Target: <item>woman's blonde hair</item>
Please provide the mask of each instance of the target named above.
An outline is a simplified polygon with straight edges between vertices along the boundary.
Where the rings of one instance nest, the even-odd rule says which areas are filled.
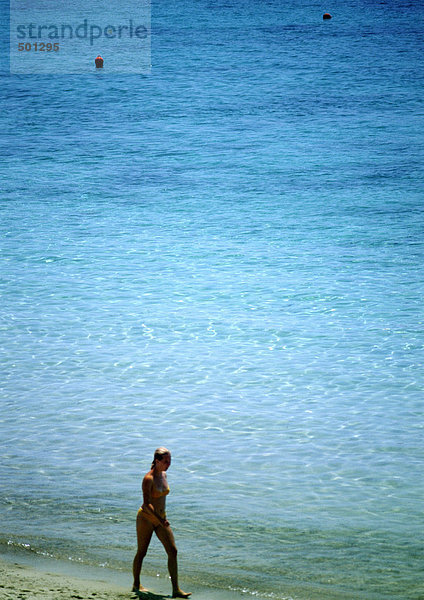
[[[164,447],[160,447],[155,450],[154,455],[153,461],[151,466],[152,470],[155,467],[156,461],[162,461],[165,455],[169,455],[171,454],[169,450]]]

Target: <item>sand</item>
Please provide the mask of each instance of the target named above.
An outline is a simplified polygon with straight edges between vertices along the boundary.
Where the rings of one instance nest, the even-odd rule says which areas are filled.
[[[21,556],[3,554],[0,558],[0,600],[129,600],[138,598],[135,594],[131,592],[131,577],[129,573],[125,574],[105,569],[97,569],[76,565],[70,565],[66,563],[49,559],[29,557],[23,560]],[[191,591],[193,600],[240,600],[247,597],[241,593],[196,586],[196,587],[181,585],[185,591]],[[144,576],[142,584],[149,588],[149,593],[144,593],[139,596],[145,600],[159,600],[171,597],[171,585],[169,579],[148,577]]]
[[[127,590],[110,582],[82,578],[53,572],[43,571],[30,566],[1,560],[0,565],[0,598],[7,600],[58,600],[62,599],[105,600],[127,600],[132,597],[136,598],[135,594],[129,594]],[[158,598],[163,596],[152,596],[152,600]]]

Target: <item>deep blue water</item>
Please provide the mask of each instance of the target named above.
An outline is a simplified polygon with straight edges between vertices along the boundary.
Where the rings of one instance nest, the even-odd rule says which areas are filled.
[[[152,72],[146,75],[118,74],[90,71],[85,75],[3,75],[2,80],[1,216],[2,274],[0,450],[1,545],[129,570],[135,546],[134,518],[140,501],[140,483],[157,445],[173,450],[168,511],[180,549],[182,578],[282,599],[422,599],[423,496],[423,175],[422,96],[423,4],[403,1],[290,2],[190,1],[175,3],[165,0],[152,5]],[[163,551],[155,542],[145,564],[146,572],[166,574]]]

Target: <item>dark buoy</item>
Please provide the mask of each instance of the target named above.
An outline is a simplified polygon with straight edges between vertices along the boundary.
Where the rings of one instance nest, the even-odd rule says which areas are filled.
[[[104,62],[103,58],[99,55],[95,58],[95,62],[96,68],[103,68],[103,64]]]
[[[323,19],[326,20],[328,20],[332,18],[332,15],[329,13],[324,13],[323,15]]]

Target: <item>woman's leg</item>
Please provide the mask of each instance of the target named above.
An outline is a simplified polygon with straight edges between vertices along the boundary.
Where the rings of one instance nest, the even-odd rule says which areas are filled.
[[[140,574],[143,560],[147,552],[154,529],[152,524],[139,513],[137,517],[136,525],[137,529],[137,552],[134,558],[133,565],[133,574],[134,578],[133,587],[133,591],[137,591],[140,590]],[[141,588],[142,591],[145,588]]]
[[[154,531],[163,545],[168,555],[168,569],[171,579],[173,591],[173,598],[187,598],[192,594],[183,592],[179,587],[178,582],[177,550],[173,533],[170,526],[160,526]]]

